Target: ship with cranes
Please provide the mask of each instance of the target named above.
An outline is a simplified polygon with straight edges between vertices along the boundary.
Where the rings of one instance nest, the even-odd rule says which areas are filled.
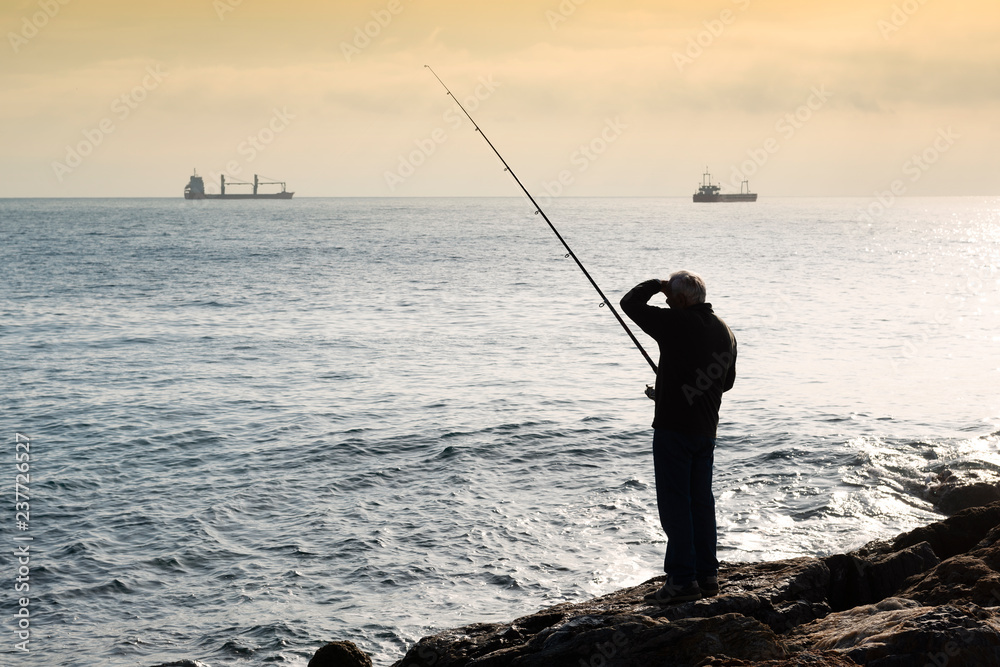
[[[205,193],[204,179],[195,171],[184,190],[184,199],[291,199],[294,193],[286,190],[286,183],[273,180],[261,180],[256,173],[252,183],[231,179],[227,182],[225,174],[220,175],[220,194]],[[260,186],[280,186],[281,190],[277,192],[259,192]],[[251,192],[227,192],[227,188],[240,188],[247,187],[251,188]]]

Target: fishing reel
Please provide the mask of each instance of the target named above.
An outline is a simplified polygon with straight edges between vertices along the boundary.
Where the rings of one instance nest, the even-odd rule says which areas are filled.
[[[650,399],[655,401],[655,389],[654,385],[647,384],[644,392],[646,396]]]

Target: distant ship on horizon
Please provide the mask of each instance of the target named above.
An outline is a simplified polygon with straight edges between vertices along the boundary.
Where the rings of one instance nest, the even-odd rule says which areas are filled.
[[[721,194],[719,186],[711,183],[711,177],[706,166],[706,171],[703,175],[703,182],[698,191],[693,196],[693,202],[757,202],[757,194],[750,192],[748,180],[744,180],[741,184],[741,194]]]
[[[253,182],[230,181],[229,186],[252,186],[252,193],[226,193],[227,184],[225,175],[220,175],[220,194],[206,194],[203,178],[195,172],[184,189],[184,199],[291,199],[294,193],[286,191],[286,183],[275,181],[260,181],[256,173]],[[258,187],[262,185],[281,185],[281,191],[274,193],[260,193]]]

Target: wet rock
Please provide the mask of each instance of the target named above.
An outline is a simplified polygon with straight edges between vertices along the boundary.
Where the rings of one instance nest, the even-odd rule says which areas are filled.
[[[339,641],[329,643],[319,649],[308,663],[308,667],[372,667],[372,663],[369,657],[364,653],[353,643],[349,641]]]
[[[890,598],[875,605],[868,605],[833,614],[795,629],[788,636],[789,645],[815,651],[838,651],[858,663],[872,667],[908,667],[912,665],[1000,665],[1000,621],[993,612],[974,605],[959,606],[943,605],[936,607],[922,606],[913,600]]]

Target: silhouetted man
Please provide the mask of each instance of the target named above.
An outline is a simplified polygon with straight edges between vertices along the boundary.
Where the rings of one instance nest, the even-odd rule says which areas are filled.
[[[655,476],[659,517],[668,539],[664,564],[667,580],[663,587],[645,597],[661,604],[691,601],[718,594],[717,536],[712,479],[714,451],[722,394],[734,385],[737,348],[735,337],[724,321],[714,314],[711,304],[705,303],[706,287],[701,277],[687,271],[677,271],[667,281],[651,280],[637,285],[620,301],[621,308],[642,330],[657,341],[660,353],[656,383],[653,447]],[[666,294],[669,310],[646,303],[659,292]]]

